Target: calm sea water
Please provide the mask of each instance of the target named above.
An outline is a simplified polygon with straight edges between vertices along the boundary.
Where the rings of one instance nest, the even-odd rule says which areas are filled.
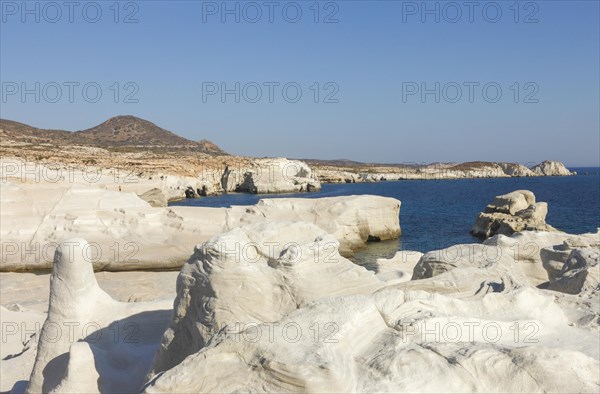
[[[321,192],[300,194],[268,195],[231,194],[177,202],[171,205],[215,207],[228,207],[234,205],[252,205],[262,198],[275,198],[292,197],[313,198],[350,195],[370,194],[396,198],[401,201],[400,220],[403,234],[400,240],[372,244],[363,253],[356,255],[358,260],[368,261],[378,257],[390,257],[398,250],[409,250],[430,251],[461,243],[480,242],[477,238],[471,236],[469,232],[477,215],[495,196],[520,189],[531,190],[536,195],[537,201],[546,201],[550,207],[546,222],[559,229],[571,233],[595,232],[600,225],[600,168],[571,168],[580,175],[569,177],[505,178],[493,179],[429,180],[417,180],[354,184],[337,184],[323,185]]]

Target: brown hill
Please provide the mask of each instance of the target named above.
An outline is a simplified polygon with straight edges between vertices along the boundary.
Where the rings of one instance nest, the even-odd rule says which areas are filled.
[[[45,143],[67,143],[75,140],[70,132],[62,130],[47,130],[41,129],[21,123],[4,119],[0,119],[0,135],[2,139],[6,139],[24,143],[40,144]]]
[[[92,128],[80,131],[72,132],[61,130],[47,130],[37,128],[21,123],[0,118],[0,135],[14,141],[35,144],[47,143],[52,144],[68,144],[93,146],[105,148],[123,148],[161,150],[185,150],[216,155],[227,154],[215,144],[207,140],[197,141],[192,141],[177,135],[146,120],[132,116],[116,116]]]

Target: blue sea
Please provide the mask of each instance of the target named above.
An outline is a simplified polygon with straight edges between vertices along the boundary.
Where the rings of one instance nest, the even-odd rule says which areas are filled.
[[[312,193],[267,195],[232,194],[179,201],[170,205],[214,207],[229,207],[233,205],[253,205],[263,198],[276,198],[291,197],[314,198],[336,196],[370,194],[396,198],[401,201],[400,219],[402,234],[400,240],[373,243],[363,252],[356,256],[356,260],[367,261],[380,257],[390,257],[398,250],[410,250],[429,251],[448,247],[454,244],[480,242],[478,238],[471,236],[469,232],[477,215],[496,196],[520,189],[531,190],[536,196],[537,201],[544,201],[548,203],[548,211],[547,222],[559,230],[576,234],[596,231],[600,224],[600,168],[569,168],[578,173],[578,176],[560,177],[506,178],[446,180],[410,180],[374,183],[339,184],[324,184],[321,191]]]

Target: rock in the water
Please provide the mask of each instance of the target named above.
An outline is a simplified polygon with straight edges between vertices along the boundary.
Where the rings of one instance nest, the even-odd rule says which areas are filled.
[[[185,191],[185,197],[189,199],[198,198],[199,196],[197,192],[193,187],[189,186]]]
[[[523,210],[535,204],[535,196],[532,192],[525,190],[518,190],[507,194],[495,197],[494,201],[486,207],[486,212],[494,213],[495,212],[504,213],[514,215],[519,211]]]
[[[485,211],[479,214],[471,230],[472,234],[479,237],[487,238],[497,234],[507,235],[511,235],[516,232],[527,231],[558,231],[545,222],[548,209],[547,203],[543,202],[536,203],[534,194],[530,191],[524,190],[519,190],[507,194],[495,197],[494,201],[486,207]]]

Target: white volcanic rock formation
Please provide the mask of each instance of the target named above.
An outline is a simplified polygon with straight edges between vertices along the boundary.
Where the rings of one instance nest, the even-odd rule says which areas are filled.
[[[28,393],[51,392],[134,392],[142,382],[131,377],[139,377],[148,368],[158,339],[165,328],[165,318],[170,315],[169,302],[137,303],[121,303],[114,300],[98,286],[89,257],[90,246],[84,239],[71,239],[61,243],[57,249],[50,282],[50,297],[48,315],[39,335],[36,359],[27,389]]]
[[[515,260],[510,254],[504,253],[501,250],[488,245],[478,244],[458,244],[445,249],[425,253],[414,267],[412,278],[414,280],[431,278],[452,270],[456,268],[463,268],[476,267],[482,269],[492,268],[497,271],[501,268],[507,272],[517,273],[521,276],[521,280],[525,279],[525,275],[519,267],[515,266]]]
[[[541,163],[531,168],[531,169],[536,175],[549,176],[564,176],[575,175],[565,167],[563,163],[556,161],[545,161]]]
[[[375,196],[354,196],[317,199],[263,199],[255,206],[237,206],[230,208],[181,207],[153,208],[134,193],[117,192],[91,187],[43,182],[33,184],[5,182],[0,185],[0,234],[3,243],[1,271],[45,269],[50,267],[56,245],[63,239],[83,236],[92,246],[92,260],[96,270],[164,269],[181,267],[197,243],[205,241],[213,236],[243,224],[276,220],[304,221],[313,223],[338,238],[342,254],[350,255],[356,250],[362,248],[369,239],[393,239],[400,235],[399,216],[400,202],[394,199]]]
[[[374,182],[395,180],[416,179],[426,180],[431,179],[495,178],[545,176],[559,176],[574,175],[562,163],[546,161],[530,168],[518,163],[494,162],[469,162],[460,164],[452,163],[435,163],[427,165],[415,165],[417,164],[398,166],[372,165],[338,166],[326,164],[319,165],[315,163],[314,172],[323,183],[343,183]]]
[[[541,251],[540,255],[542,260],[543,268],[547,271],[549,279],[549,289],[571,294],[586,294],[597,295],[600,291],[600,267],[599,263],[600,255],[600,232],[593,237],[584,238],[580,237],[566,239],[562,244],[545,247]]]
[[[194,197],[232,192],[261,193],[285,193],[318,191],[321,187],[320,182],[307,164],[301,161],[282,158],[264,159],[241,158],[231,159],[231,165],[223,164],[202,166],[196,177],[162,173],[158,171],[152,173],[136,172],[130,169],[120,168],[103,168],[92,166],[58,163],[35,163],[12,157],[2,157],[0,161],[0,178],[4,181],[35,183],[42,182],[60,184],[66,187],[74,185],[86,185],[115,191],[134,192],[155,206],[167,206],[163,202],[164,197],[168,201],[183,199],[187,197]],[[160,193],[153,189],[159,189]]]
[[[168,201],[186,198],[185,192],[190,188],[197,191],[205,188],[208,194],[216,194],[221,192],[220,185],[220,175],[214,183],[209,177],[195,177],[156,173],[148,174],[135,172],[131,169],[119,168],[103,168],[71,164],[57,163],[42,163],[28,162],[18,158],[4,157],[0,159],[0,176],[2,183],[43,184],[49,184],[65,189],[75,186],[86,186],[114,191],[131,192],[141,196],[155,189],[159,189]],[[156,198],[157,193],[153,192]]]
[[[399,251],[390,259],[377,259],[374,266],[377,277],[388,285],[390,285],[405,282],[411,280],[414,268],[424,254],[420,252],[404,250],[405,251]]]
[[[240,192],[264,194],[269,193],[285,193],[318,191],[321,187],[320,181],[312,174],[312,171],[306,163],[296,160],[290,160],[283,158],[268,158],[264,159],[255,159],[243,166],[243,168],[229,167],[223,171],[221,184],[222,188],[225,192]]]
[[[558,231],[545,222],[548,209],[547,203],[543,202],[536,203],[535,196],[531,191],[525,190],[518,190],[507,194],[495,197],[494,201],[486,207],[485,211],[479,214],[471,230],[472,235],[484,238],[490,237],[496,234],[511,235],[516,232],[527,231]]]
[[[498,235],[485,240],[483,244],[491,247],[488,251],[488,255],[492,257],[499,253],[507,254],[515,259],[532,284],[536,286],[551,280],[553,273],[559,273],[570,251],[566,245],[578,245],[586,247],[600,243],[600,232],[578,235],[556,232],[524,231],[510,236]],[[560,257],[554,257],[554,253],[564,254]],[[561,261],[556,264],[552,259]]]
[[[2,328],[2,343],[0,347],[0,391],[5,393],[13,391],[16,392],[23,392],[30,376],[32,367],[35,360],[37,349],[37,338],[41,327],[45,319],[45,315],[38,312],[27,309],[15,304],[4,306],[6,301],[2,298],[3,305],[0,308],[0,324]],[[45,309],[48,304],[46,300]]]
[[[597,296],[600,291],[600,264],[599,266],[600,251],[598,247],[594,248],[574,249],[569,255],[559,275],[555,279],[550,281],[549,289],[565,293],[572,294],[590,293]]]
[[[41,328],[47,317],[50,288],[50,274],[34,273],[11,273],[0,273],[0,321],[2,328],[3,341],[0,347],[0,392],[24,393],[28,383],[36,357],[38,340]],[[141,361],[147,365],[151,362],[153,349],[159,345],[163,331],[168,325],[176,292],[176,280],[178,272],[170,271],[136,272],[98,272],[95,276],[100,287],[115,299],[125,302],[153,301],[152,310],[142,316],[152,317],[143,324],[156,327],[154,333],[144,328],[137,330],[135,325],[137,318],[114,324],[107,330],[102,331],[102,337],[95,338],[98,327],[95,323],[101,321],[96,319],[86,327],[94,343],[99,343],[102,338],[120,342],[126,339],[133,347],[137,341],[146,358]],[[127,368],[122,371],[130,374],[127,378],[133,382],[142,380],[147,371],[143,369],[138,369],[138,376],[131,375],[131,369]],[[62,333],[69,335],[75,323],[69,322],[67,326],[62,328]],[[56,338],[57,326],[54,325],[49,338],[53,342]],[[119,353],[121,346],[115,342],[112,348]],[[104,374],[103,380],[121,378]],[[151,322],[154,318],[160,319],[160,325]],[[123,350],[139,352],[130,347]],[[102,370],[112,373],[110,367]],[[113,387],[120,386],[116,381]],[[98,391],[90,388],[89,392]],[[120,391],[114,388],[113,392]],[[76,389],[76,393],[82,392]]]
[[[382,282],[375,277],[374,273],[354,264],[339,255],[337,240],[316,226],[306,223],[271,222],[241,227],[213,238],[198,249],[182,269],[178,279],[178,295],[174,307],[175,312],[171,326],[166,332],[153,368],[154,374],[169,369],[180,363],[185,357],[198,351],[207,345],[210,339],[227,325],[239,325],[244,326],[276,321],[282,318],[285,314],[323,297],[368,293],[382,287]]]
[[[502,169],[505,174],[512,177],[527,177],[536,175],[532,170],[521,164],[517,163],[497,163]]]
[[[335,237],[309,223],[263,222],[236,228],[201,245],[179,273],[174,310],[171,301],[117,303],[98,287],[85,252],[89,244],[79,239],[64,242],[59,249],[51,280],[49,312],[37,346],[35,337],[24,346],[13,341],[1,348],[12,356],[1,364],[11,380],[23,373],[37,349],[36,363],[29,385],[29,392],[231,392],[235,391],[270,392],[597,392],[600,382],[599,292],[590,287],[598,242],[598,233],[579,236],[559,233],[523,232],[513,237],[497,236],[491,245],[465,245],[423,255],[414,270],[424,278],[394,283],[398,278],[381,277],[389,268],[402,272],[420,256],[417,252],[402,252],[387,261],[377,261],[378,275],[339,256]],[[573,292],[574,285],[548,290],[534,288],[524,268],[531,257],[514,254],[516,242],[550,243],[553,249],[570,248],[573,261],[565,261],[564,275],[556,276],[558,282],[576,284],[576,296],[556,291]],[[1,321],[33,321],[40,318],[22,310],[0,308]],[[116,287],[121,273],[110,273]],[[13,387],[4,380],[1,387]]]
[[[487,257],[484,245],[463,245],[460,257],[441,254],[435,259],[425,254],[415,268],[415,280],[388,286],[367,271],[338,257],[330,266],[319,258],[315,265],[315,251],[321,250],[328,236],[301,224],[240,228],[216,238],[198,250],[180,274],[174,316],[154,363],[145,392],[487,392],[596,392],[600,384],[599,367],[600,339],[597,326],[579,326],[576,322],[595,316],[592,308],[585,316],[572,312],[570,300],[555,301],[554,292],[531,287],[519,263],[506,252],[495,258]],[[295,237],[298,243],[293,249],[274,250],[273,256],[255,253],[236,262],[232,246],[287,242]],[[238,276],[242,273],[250,282],[241,282]],[[589,297],[588,301],[598,305],[598,300]],[[570,368],[563,367],[566,359]]]

